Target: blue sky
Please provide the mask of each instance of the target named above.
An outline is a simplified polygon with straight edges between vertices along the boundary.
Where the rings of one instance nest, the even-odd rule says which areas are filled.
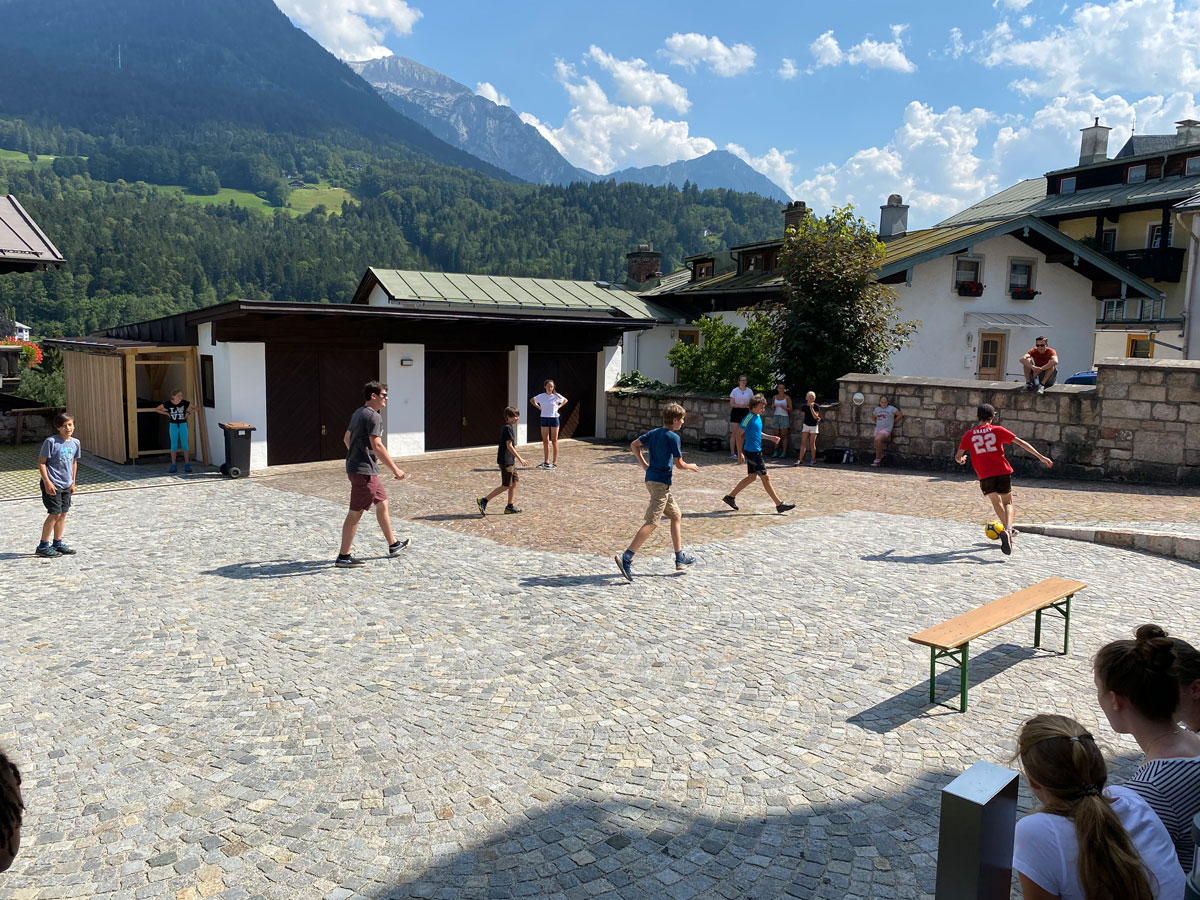
[[[1097,117],[1111,127],[1110,156],[1136,125],[1137,133],[1173,133],[1175,120],[1200,115],[1200,0],[1121,0],[1094,3],[1030,0],[821,3],[799,0],[788,3],[646,2],[569,3],[526,0],[519,4],[450,0],[275,0],[291,20],[344,60],[395,54],[410,57],[517,111],[557,146],[572,163],[602,174],[623,167],[666,163],[719,148],[733,151],[790,193],[821,211],[851,202],[870,220],[889,193],[900,192],[911,206],[910,227],[929,225],[1002,188],[1077,161],[1080,129]]]

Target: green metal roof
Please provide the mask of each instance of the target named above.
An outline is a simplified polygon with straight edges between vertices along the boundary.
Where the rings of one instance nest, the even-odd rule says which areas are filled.
[[[1131,184],[1119,184],[1081,190],[1069,194],[1046,195],[1046,178],[1026,180],[941,222],[940,227],[1002,219],[1023,214],[1030,214],[1042,217],[1058,217],[1080,215],[1137,206],[1145,206],[1188,197],[1200,192],[1200,174]]]
[[[436,306],[466,306],[497,309],[514,308],[533,314],[540,312],[557,314],[588,313],[667,321],[677,318],[679,313],[622,287],[600,283],[568,280],[442,273],[372,268],[367,271],[354,296],[353,303],[366,304],[373,282],[379,284],[394,303]]]

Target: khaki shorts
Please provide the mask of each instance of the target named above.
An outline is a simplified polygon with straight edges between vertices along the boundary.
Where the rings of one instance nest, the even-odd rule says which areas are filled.
[[[682,516],[680,510],[670,492],[671,486],[657,481],[644,482],[650,495],[650,502],[647,508],[643,524],[652,525],[657,525],[664,514],[672,520],[678,519]]]

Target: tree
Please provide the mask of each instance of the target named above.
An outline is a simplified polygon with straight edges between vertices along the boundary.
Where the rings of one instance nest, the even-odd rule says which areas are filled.
[[[773,386],[776,375],[773,361],[775,338],[765,323],[752,320],[743,330],[719,318],[702,318],[693,323],[700,330],[700,341],[694,345],[678,341],[667,354],[667,359],[678,371],[679,383],[686,388],[707,392],[726,392],[736,383],[739,375],[746,375],[750,386],[763,391]]]
[[[828,397],[836,394],[838,378],[850,372],[875,373],[884,372],[891,354],[906,345],[921,322],[899,322],[899,308],[894,290],[874,278],[885,257],[885,251],[873,228],[848,206],[835,209],[825,217],[806,216],[788,232],[779,260],[785,284],[781,303],[760,310],[756,317],[777,336],[777,367],[794,391],[811,390]]]
[[[197,171],[189,174],[187,180],[187,188],[191,194],[203,196],[210,196],[217,195],[220,191],[221,185],[218,174],[209,167],[203,166]]]

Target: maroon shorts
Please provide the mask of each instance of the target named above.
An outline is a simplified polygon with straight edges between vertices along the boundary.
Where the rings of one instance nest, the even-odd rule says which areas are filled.
[[[377,476],[354,473],[347,473],[351,484],[349,507],[351,511],[365,511],[374,504],[387,501],[387,497],[382,484]]]

